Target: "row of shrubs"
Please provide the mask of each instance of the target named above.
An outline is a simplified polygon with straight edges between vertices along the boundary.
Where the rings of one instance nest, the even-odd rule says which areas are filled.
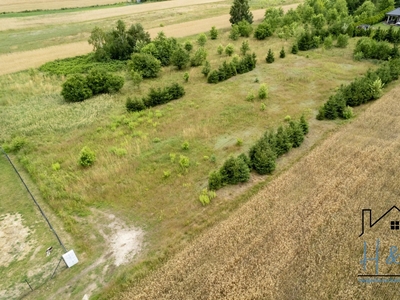
[[[71,102],[79,102],[89,98],[95,95],[105,93],[112,93],[116,92],[120,90],[124,84],[124,78],[120,76],[109,73],[102,69],[95,68],[90,71],[88,75],[86,76],[80,74],[76,74],[69,77],[62,85],[62,89],[61,94],[66,101]]]
[[[178,99],[184,96],[185,92],[183,87],[177,83],[173,83],[172,85],[161,88],[160,87],[156,88],[151,88],[147,96],[140,99],[136,97],[132,99],[128,96],[126,103],[126,107],[129,112],[141,111],[147,108],[152,107],[170,102],[170,101]]]
[[[211,71],[208,76],[207,81],[209,83],[217,83],[228,79],[238,74],[246,73],[251,71],[255,68],[256,64],[256,57],[255,53],[251,54],[246,54],[243,58],[239,59],[239,57],[234,57],[231,62],[227,63],[226,61],[216,70]]]
[[[389,43],[385,41],[377,41],[368,37],[364,37],[357,41],[356,46],[354,50],[354,57],[356,60],[367,59],[372,59],[387,60],[391,58],[400,58],[400,53],[397,45],[393,45],[393,46]]]
[[[276,169],[276,159],[280,156],[290,151],[291,148],[295,148],[300,146],[304,140],[304,136],[309,132],[309,126],[303,115],[299,121],[289,121],[288,126],[280,126],[276,132],[272,131],[267,131],[250,149],[248,155],[243,153],[236,157],[230,156],[218,171],[214,171],[209,175],[208,182],[208,190],[217,190],[226,185],[231,184],[237,184],[241,182],[248,182],[251,170],[255,170],[258,174],[263,175],[270,174]]]
[[[317,117],[318,120],[327,119],[335,119],[339,117],[342,118],[347,119],[351,117],[351,111],[349,107],[357,106],[372,100],[378,99],[381,95],[383,86],[399,78],[400,72],[400,59],[395,59],[385,62],[375,71],[368,71],[365,76],[356,79],[348,85],[342,85],[334,95],[330,96],[329,100],[320,108]]]

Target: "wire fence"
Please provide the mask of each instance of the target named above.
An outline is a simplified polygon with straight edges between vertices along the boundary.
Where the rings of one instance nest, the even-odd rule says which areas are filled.
[[[4,231],[3,236],[6,252],[0,260],[0,277],[4,279],[0,283],[0,299],[23,299],[33,291],[44,285],[57,274],[67,267],[62,261],[61,255],[67,252],[61,239],[20,173],[6,152],[0,146],[0,204],[0,230]]]

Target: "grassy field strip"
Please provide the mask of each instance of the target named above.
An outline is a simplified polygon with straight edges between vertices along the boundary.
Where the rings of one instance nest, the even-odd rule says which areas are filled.
[[[70,8],[86,6],[101,5],[113,4],[119,1],[117,0],[87,0],[83,1],[79,0],[68,0],[64,1],[58,0],[59,1],[45,0],[37,1],[15,0],[2,0],[0,4],[0,12],[16,12],[29,10],[48,9],[53,9]]]
[[[17,52],[5,55],[0,55],[0,64],[2,67],[0,70],[0,75],[8,74],[39,66],[49,61],[69,57],[86,54],[92,51],[92,46],[85,41],[84,42],[80,42],[38,49],[29,51]],[[198,20],[161,27],[153,28],[148,30],[152,38],[156,36],[158,32],[163,31],[167,36],[182,37],[196,34],[208,31],[212,26],[216,26],[218,28],[226,28],[230,26],[228,14],[221,16]],[[260,20],[264,17],[265,10],[263,9],[253,11],[255,21]],[[282,6],[285,11],[297,6],[297,4]]]
[[[120,17],[128,15],[141,14],[152,11],[196,5],[219,2],[226,1],[224,0],[176,0],[172,1],[166,1],[154,3],[150,3],[139,5],[134,5],[104,9],[86,11],[71,13],[47,15],[35,17],[24,17],[0,19],[0,31],[11,30],[48,25],[67,24],[79,22],[86,22],[115,17]],[[1,10],[1,4],[0,6],[0,12]]]
[[[362,268],[360,261],[363,255],[363,242],[367,241],[369,257],[374,257],[376,237],[380,238],[380,274],[399,273],[399,266],[384,263],[392,244],[398,246],[398,233],[388,230],[392,216],[359,239],[361,224],[361,209],[371,207],[374,221],[394,205],[399,205],[400,195],[398,184],[400,161],[399,153],[400,147],[399,97],[400,87],[397,87],[372,105],[355,120],[335,133],[255,196],[227,220],[211,229],[150,277],[117,299],[313,299],[317,297],[321,299],[395,299],[400,289],[398,285],[389,283],[371,285],[358,283],[357,277],[359,273],[374,273],[374,263],[368,263],[366,272]]]

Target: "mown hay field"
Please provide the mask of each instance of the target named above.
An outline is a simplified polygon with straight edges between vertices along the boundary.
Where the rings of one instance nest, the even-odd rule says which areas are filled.
[[[287,171],[274,180],[225,221],[212,228],[148,279],[133,287],[121,299],[367,299],[396,299],[399,292],[399,285],[395,283],[363,283],[358,281],[358,274],[375,274],[375,261],[368,261],[364,271],[362,263],[364,240],[367,246],[367,258],[376,258],[376,240],[380,239],[379,258],[379,274],[399,274],[399,267],[391,254],[398,254],[392,246],[399,247],[398,231],[389,230],[390,221],[399,219],[397,211],[373,228],[366,228],[366,232],[361,238],[361,209],[372,209],[372,223],[394,205],[399,207],[400,195],[399,185],[400,153],[399,86],[382,98],[374,103],[356,119],[342,127]]]
[[[48,0],[33,1],[19,0],[3,0],[0,4],[0,12],[17,12],[31,10],[37,10],[56,9],[78,7],[101,5],[113,4],[119,2],[123,2],[116,0],[87,0],[83,1],[77,0],[58,1]]]

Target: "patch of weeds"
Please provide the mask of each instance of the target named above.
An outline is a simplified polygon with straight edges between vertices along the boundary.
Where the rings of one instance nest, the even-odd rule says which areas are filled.
[[[238,138],[236,142],[236,145],[240,147],[241,146],[243,145],[243,140]]]
[[[165,171],[163,171],[163,178],[166,179],[170,177],[171,175],[171,171],[169,170]]]
[[[210,191],[206,188],[204,189],[203,189],[199,197],[199,199],[203,206],[208,205],[212,199],[213,199],[217,196],[216,195],[215,191]]]
[[[175,153],[171,153],[169,154],[170,160],[173,164],[175,162],[176,154]]]
[[[189,142],[185,141],[181,146],[181,149],[184,150],[189,150]]]
[[[127,155],[127,150],[123,148],[120,148],[114,147],[110,149],[110,152],[119,157],[122,157]]]
[[[183,170],[187,171],[188,167],[189,169],[190,164],[190,160],[187,156],[181,155],[180,154],[179,164]]]
[[[57,162],[52,164],[52,168],[55,172],[56,171],[60,170],[61,167],[59,163]]]
[[[153,143],[157,143],[161,142],[161,139],[157,137],[152,140]]]

